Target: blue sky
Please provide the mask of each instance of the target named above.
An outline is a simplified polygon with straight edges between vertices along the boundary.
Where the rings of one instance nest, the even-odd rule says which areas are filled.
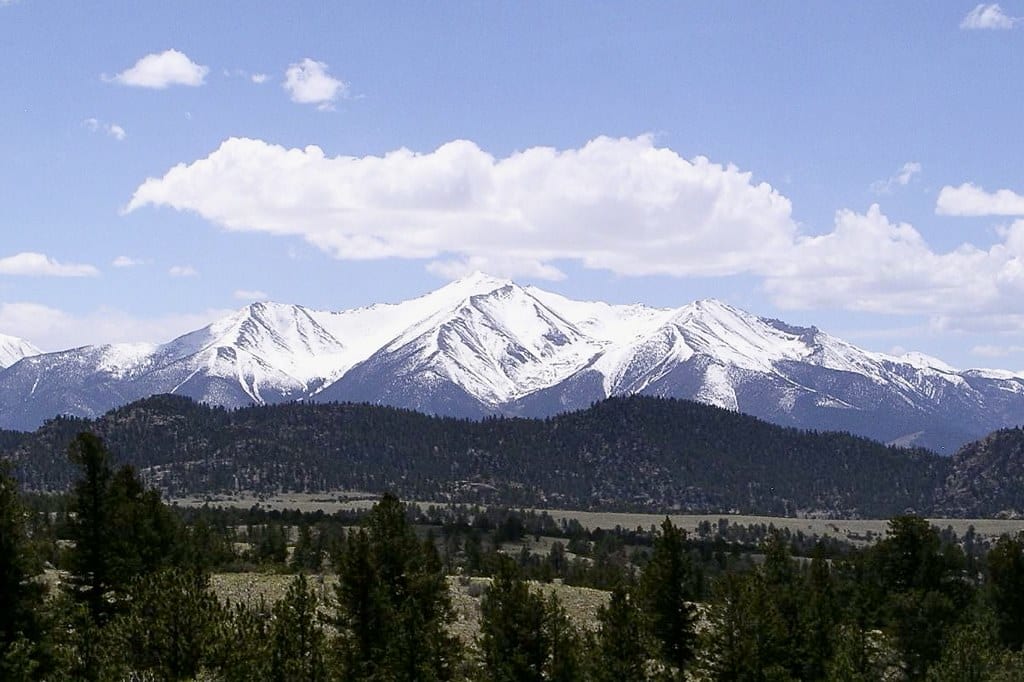
[[[477,268],[580,298],[670,306],[713,296],[762,315],[816,325],[875,351],[922,350],[958,366],[1024,368],[1024,110],[1024,2],[712,3],[104,3],[0,2],[0,138],[6,159],[0,167],[0,332],[22,336],[48,350],[81,343],[170,339],[256,297],[334,309],[416,296]]]

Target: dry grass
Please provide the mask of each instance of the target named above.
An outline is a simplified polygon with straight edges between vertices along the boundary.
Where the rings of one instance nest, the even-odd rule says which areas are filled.
[[[264,603],[269,606],[283,598],[295,575],[255,573],[222,573],[211,576],[211,587],[221,601],[252,606]],[[450,576],[448,582],[455,618],[450,630],[467,645],[471,644],[479,633],[480,621],[480,600],[491,582],[491,578]],[[532,583],[532,587],[546,596],[554,593],[578,628],[596,629],[598,609],[608,602],[609,593],[591,588],[569,586],[558,583]],[[308,579],[318,592],[325,614],[330,610],[337,578],[331,574],[323,577],[313,576]]]
[[[716,525],[720,519],[727,519],[731,525],[769,524],[795,532],[802,531],[808,535],[840,538],[859,544],[869,543],[869,535],[875,539],[885,536],[888,519],[832,519],[776,517],[718,514],[669,514],[673,523],[693,534],[704,520]],[[320,511],[328,512],[369,509],[379,497],[370,493],[355,491],[333,491],[325,493],[290,493],[268,496],[256,496],[244,493],[228,496],[192,497],[173,499],[171,503],[183,506],[201,506],[208,503],[212,506],[247,508],[257,505],[264,509],[297,509],[304,512]],[[536,509],[537,512],[545,511],[556,520],[575,520],[588,529],[612,529],[618,526],[629,529],[640,527],[645,529],[661,523],[665,514],[597,512],[551,509]],[[1024,531],[1024,520],[988,519],[957,519],[936,518],[928,520],[940,528],[951,526],[958,535],[963,535],[971,525],[982,538],[996,538],[1005,533],[1012,535]],[[422,507],[437,504],[428,502],[412,502]]]

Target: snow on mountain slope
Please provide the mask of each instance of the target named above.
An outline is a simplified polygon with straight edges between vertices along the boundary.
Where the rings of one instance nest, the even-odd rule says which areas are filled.
[[[594,338],[617,344],[626,343],[652,332],[676,312],[674,309],[654,308],[639,304],[625,305],[614,305],[602,302],[576,301],[532,286],[524,289],[528,294],[573,323],[579,329]]]
[[[303,398],[327,381],[337,377],[349,366],[348,347],[320,325],[313,313],[300,306],[272,303],[254,303],[233,314],[157,348],[149,359],[147,371],[135,378],[161,392],[182,393],[206,400],[232,405],[250,402],[260,403]]]
[[[38,355],[41,351],[30,343],[20,338],[8,335],[0,334],[0,368],[6,368],[23,358],[29,356]]]
[[[324,399],[338,398],[351,383],[391,385],[396,395],[415,393],[418,389],[435,390],[446,382],[454,389],[472,396],[489,409],[528,393],[552,385],[581,368],[604,347],[603,343],[583,333],[573,324],[519,286],[507,281],[474,276],[469,287],[463,282],[445,292],[454,295],[437,298],[432,302],[440,306],[387,343],[364,363],[353,370],[353,377],[324,395]],[[406,395],[407,404],[417,404],[418,396]]]
[[[886,440],[907,439],[935,447],[949,447],[1002,426],[1024,422],[1024,375],[994,370],[959,370],[919,353],[896,356],[867,351],[812,327],[799,327],[753,315],[716,300],[701,300],[673,309],[579,301],[477,272],[412,300],[337,312],[276,303],[256,303],[164,344],[115,344],[21,357],[38,351],[25,343],[0,338],[0,389],[0,427],[30,428],[59,413],[90,416],[146,395],[171,392],[230,407],[301,399],[369,401],[464,417],[499,413],[541,415],[582,407],[611,395],[639,393],[695,399],[782,423],[811,428],[839,428]]]

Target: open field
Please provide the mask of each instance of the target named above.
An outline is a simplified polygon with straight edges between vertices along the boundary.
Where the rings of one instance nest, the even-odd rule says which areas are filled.
[[[673,524],[695,534],[700,523],[707,521],[714,525],[724,518],[731,524],[768,524],[813,536],[834,537],[857,543],[867,543],[885,536],[888,519],[834,519],[771,517],[720,514],[668,514]],[[368,509],[377,500],[373,493],[342,491],[325,493],[289,493],[271,496],[255,496],[243,494],[228,496],[182,498],[171,500],[172,504],[183,506],[199,506],[204,505],[247,508],[257,505],[265,509],[297,509],[304,512],[320,510],[330,514],[341,510]],[[603,528],[647,528],[661,523],[665,516],[661,514],[598,512],[551,509],[534,509],[538,512],[545,511],[557,520],[575,520],[588,529]],[[977,534],[984,538],[996,538],[1003,534],[1015,534],[1024,531],[1024,519],[979,519],[933,518],[928,521],[940,528],[950,527],[960,536],[973,526]],[[424,502],[412,502],[423,507],[440,503]]]
[[[270,605],[282,598],[295,575],[257,573],[221,573],[211,576],[211,587],[221,601],[246,604],[252,606],[263,602]],[[491,578],[449,576],[449,588],[455,615],[451,629],[465,644],[470,644],[479,633],[480,621],[480,600],[490,582]],[[583,587],[569,586],[557,583],[532,583],[533,587],[546,596],[552,593],[556,595],[577,627],[591,629],[597,627],[597,610],[608,602],[609,592]],[[332,601],[337,578],[334,574],[321,577],[313,576],[308,578],[317,589],[322,603]],[[328,615],[329,609],[324,609],[324,615]]]
[[[214,573],[210,578],[211,589],[222,603],[241,604],[251,607],[263,603],[269,607],[281,599],[296,576],[289,574],[244,572],[240,573]],[[484,577],[448,576],[449,590],[455,615],[451,629],[465,644],[471,644],[479,633],[480,621],[480,601],[492,579]],[[530,582],[531,587],[546,596],[555,594],[573,622],[578,628],[594,630],[597,626],[598,609],[607,603],[611,593],[591,588],[565,585],[556,581],[551,583]],[[321,603],[321,612],[324,617],[330,616],[337,576],[330,574],[321,576],[306,576],[316,591]],[[62,572],[50,569],[45,572],[43,579],[49,588],[50,594],[56,594],[65,576]]]

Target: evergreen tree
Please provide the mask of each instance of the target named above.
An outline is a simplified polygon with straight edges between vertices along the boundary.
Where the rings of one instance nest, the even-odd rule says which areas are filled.
[[[443,567],[432,542],[420,543],[406,520],[404,506],[393,496],[386,494],[367,516],[366,528],[350,534],[342,557],[337,592],[337,610],[335,625],[339,633],[340,656],[345,674],[354,679],[383,679],[399,682],[446,680],[451,678],[459,650],[458,643],[445,629],[453,614]]]
[[[302,523],[299,527],[297,541],[289,564],[293,570],[300,572],[320,572],[322,565],[322,554],[315,543],[309,524]]]
[[[901,516],[890,520],[888,536],[869,551],[869,577],[877,581],[876,593],[882,595],[881,610],[888,633],[892,635],[903,663],[904,673],[913,680],[922,677],[930,664],[938,659],[943,650],[946,638],[970,600],[969,586],[962,578],[964,559],[958,547],[948,545],[944,547],[938,534],[925,519],[915,516]]]
[[[70,457],[81,469],[82,477],[73,488],[70,506],[73,516],[68,525],[75,546],[69,555],[69,586],[75,597],[87,605],[90,617],[99,625],[104,625],[117,610],[119,600],[136,577],[152,573],[176,562],[181,548],[181,538],[176,520],[161,501],[158,491],[144,489],[132,467],[126,466],[114,473],[109,454],[98,437],[89,433],[80,433],[69,450]]]
[[[999,641],[1013,651],[1020,651],[1024,642],[1024,540],[1020,537],[1013,539],[1003,535],[987,555],[988,574],[987,591],[988,604],[994,614]]]
[[[194,678],[209,660],[214,649],[217,625],[224,617],[221,607],[209,587],[208,578],[200,573],[169,568],[139,578],[130,589],[126,613],[116,617],[111,624],[113,640],[126,657],[128,667],[136,673],[150,674],[161,680],[185,680]]]
[[[839,609],[834,590],[834,586],[828,563],[823,555],[822,545],[818,543],[801,591],[803,599],[799,616],[800,620],[800,631],[797,641],[802,643],[800,650],[802,665],[801,679],[816,680],[824,678],[827,664],[832,657],[836,626],[839,613]]]
[[[801,678],[804,666],[809,662],[805,657],[803,634],[800,621],[800,601],[810,596],[800,580],[786,540],[779,531],[770,531],[762,547],[766,558],[758,571],[759,580],[755,581],[758,599],[763,602],[763,606],[755,607],[764,617],[764,623],[770,626],[768,632],[774,636],[774,641],[768,640],[762,650],[766,656],[763,660],[767,667],[775,667],[794,679]]]
[[[987,637],[975,627],[959,629],[949,637],[948,644],[944,649],[940,659],[928,669],[927,682],[989,682],[998,660]]]
[[[134,469],[126,464],[115,472],[108,494],[109,500],[111,531],[113,535],[113,559],[111,570],[115,586],[126,586],[139,576],[144,576],[180,563],[184,553],[184,543],[178,520],[164,504],[157,490],[145,488]]]
[[[25,524],[25,513],[18,499],[17,486],[5,463],[0,463],[0,679],[17,679],[25,677],[38,667],[36,647],[42,634],[39,613],[43,604],[44,590],[42,584],[32,579],[41,569],[32,559]]]
[[[582,639],[556,595],[552,593],[548,598],[545,605],[545,629],[549,644],[550,652],[546,677],[549,682],[575,682],[583,678],[584,674],[581,646]]]
[[[198,518],[187,528],[184,538],[183,561],[184,565],[194,570],[205,572],[233,563],[237,558],[225,528],[212,526],[205,518]]]
[[[598,620],[600,627],[597,634],[592,677],[597,682],[618,682],[622,680],[632,680],[639,681],[647,679],[646,668],[647,652],[642,615],[627,590],[620,586],[613,589],[609,603],[598,611]]]
[[[284,564],[288,559],[287,546],[287,539],[284,528],[280,523],[270,522],[262,526],[251,530],[250,534],[253,546],[253,557],[258,562],[267,562],[275,564]]]
[[[285,597],[273,608],[274,618],[271,635],[273,643],[271,659],[271,674],[269,678],[275,682],[319,682],[327,679],[327,668],[324,657],[325,636],[318,622],[318,600],[304,575],[299,574],[292,582]]]
[[[511,560],[504,559],[490,586],[483,596],[480,606],[481,618],[478,646],[483,664],[482,679],[488,682],[539,682],[544,681],[551,645],[546,626],[547,615],[544,597],[529,589]]]
[[[272,612],[261,599],[255,606],[249,607],[239,604],[227,609],[219,622],[215,648],[212,655],[212,662],[222,682],[250,682],[254,680],[270,680],[272,672],[272,641],[271,628]]]
[[[770,593],[763,572],[755,570],[745,574],[737,573],[725,573],[716,583],[708,617],[709,623],[704,638],[702,667],[711,680],[730,680],[746,682],[796,680],[786,666],[792,659],[791,649],[799,644],[790,638],[786,622]]]
[[[81,469],[81,477],[73,488],[70,509],[69,531],[75,545],[69,555],[70,574],[67,582],[74,595],[87,606],[90,619],[100,625],[108,619],[112,611],[109,593],[119,586],[113,567],[118,563],[110,490],[114,474],[109,454],[98,437],[90,433],[80,433],[70,446],[69,453],[72,462]]]
[[[381,630],[385,616],[377,594],[378,585],[372,562],[369,536],[364,528],[349,534],[338,568],[339,578],[336,588],[337,612],[334,625],[340,633],[341,665],[345,673],[353,679],[370,679],[376,667],[376,663],[384,647]]]
[[[661,531],[655,539],[653,553],[641,576],[639,592],[647,624],[656,646],[657,659],[681,675],[693,658],[695,642],[695,612],[691,602],[695,599],[699,585],[699,578],[686,551],[684,531],[675,527],[666,516],[661,526]]]

